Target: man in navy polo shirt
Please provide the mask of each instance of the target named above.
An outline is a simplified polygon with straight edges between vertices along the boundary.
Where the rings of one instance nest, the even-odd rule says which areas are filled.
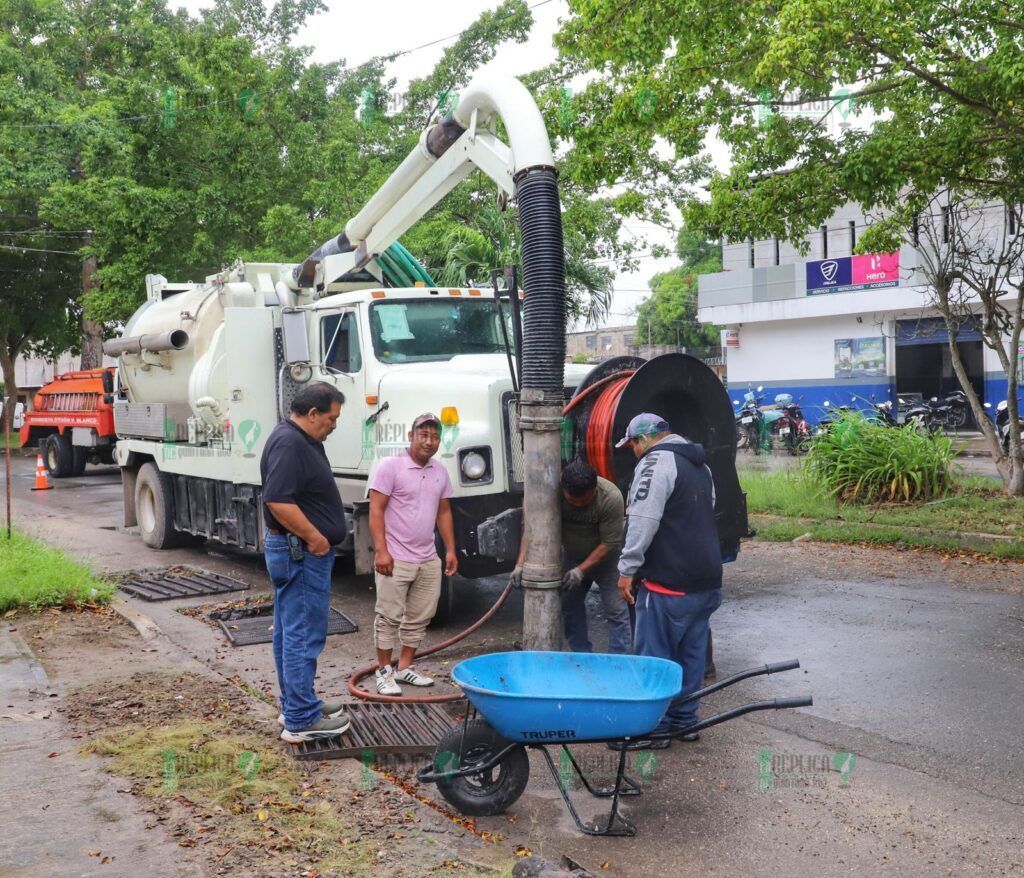
[[[268,438],[260,462],[263,491],[263,512],[266,531],[264,550],[268,572],[274,585],[273,649],[280,692],[282,740],[293,743],[342,735],[350,724],[340,701],[323,701],[313,692],[317,661],[325,643],[329,618],[333,547],[344,540],[347,533],[344,510],[323,445],[325,439],[335,428],[345,396],[326,382],[312,382],[297,393],[292,402],[290,418],[279,423]]]

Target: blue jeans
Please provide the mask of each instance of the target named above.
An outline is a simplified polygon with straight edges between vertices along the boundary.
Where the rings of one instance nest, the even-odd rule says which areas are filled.
[[[331,577],[334,561],[333,551],[322,557],[306,551],[302,561],[296,562],[291,558],[286,536],[267,533],[264,549],[267,569],[274,586],[273,650],[280,691],[280,704],[287,730],[299,730],[307,728],[320,719],[322,702],[313,692],[318,658],[325,645],[330,605]]]
[[[696,723],[699,700],[682,701],[685,697],[701,688],[704,676],[710,616],[722,604],[721,588],[678,596],[660,594],[641,587],[636,600],[635,654],[669,659],[681,665],[683,670],[682,691],[672,703],[655,731],[661,732],[678,729]]]
[[[615,654],[630,654],[632,643],[632,631],[628,605],[618,591],[618,554],[613,554],[586,574],[583,583],[577,588],[562,594],[562,608],[565,639],[571,651],[593,653],[593,646],[589,638],[585,601],[595,582],[599,589],[608,628],[608,652]],[[575,567],[579,562],[562,555],[566,571]]]

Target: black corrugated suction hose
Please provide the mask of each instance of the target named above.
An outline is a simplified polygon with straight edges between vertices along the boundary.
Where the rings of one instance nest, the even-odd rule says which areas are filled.
[[[521,388],[552,392],[560,402],[563,389],[566,311],[564,245],[556,170],[551,167],[535,167],[522,170],[515,177],[517,203],[521,235],[521,251],[524,296],[523,305],[523,347]]]

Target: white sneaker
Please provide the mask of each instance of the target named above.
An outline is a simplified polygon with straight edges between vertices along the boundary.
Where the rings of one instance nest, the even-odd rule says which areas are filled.
[[[415,686],[422,687],[432,686],[435,682],[432,678],[419,674],[411,666],[396,673],[395,678],[398,682],[405,683]]]
[[[393,669],[390,665],[384,668],[379,668],[376,672],[376,689],[379,694],[386,695],[401,695],[402,691],[396,681],[395,674]]]
[[[345,703],[340,699],[324,700],[321,710],[323,718],[334,719],[344,714]],[[285,726],[285,718],[283,713],[279,713],[277,720],[278,725],[283,729]]]

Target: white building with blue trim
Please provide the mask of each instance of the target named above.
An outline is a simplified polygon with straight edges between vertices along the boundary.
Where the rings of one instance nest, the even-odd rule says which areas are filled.
[[[785,391],[802,400],[805,416],[813,422],[823,413],[822,402],[865,408],[871,400],[941,396],[960,387],[951,365],[945,324],[930,303],[921,268],[922,254],[913,246],[903,246],[897,254],[851,254],[867,222],[859,207],[851,204],[838,211],[824,226],[808,234],[809,251],[804,256],[792,245],[776,239],[729,243],[723,246],[723,272],[699,277],[698,320],[723,327],[727,382],[733,393],[763,384],[768,400]],[[958,334],[960,353],[974,387],[993,407],[1006,396],[1006,376],[995,353],[982,343],[980,333],[971,325],[962,326]],[[1022,234],[1016,214],[997,219],[1009,234]],[[1017,350],[1018,375],[1024,372],[1024,350]]]

